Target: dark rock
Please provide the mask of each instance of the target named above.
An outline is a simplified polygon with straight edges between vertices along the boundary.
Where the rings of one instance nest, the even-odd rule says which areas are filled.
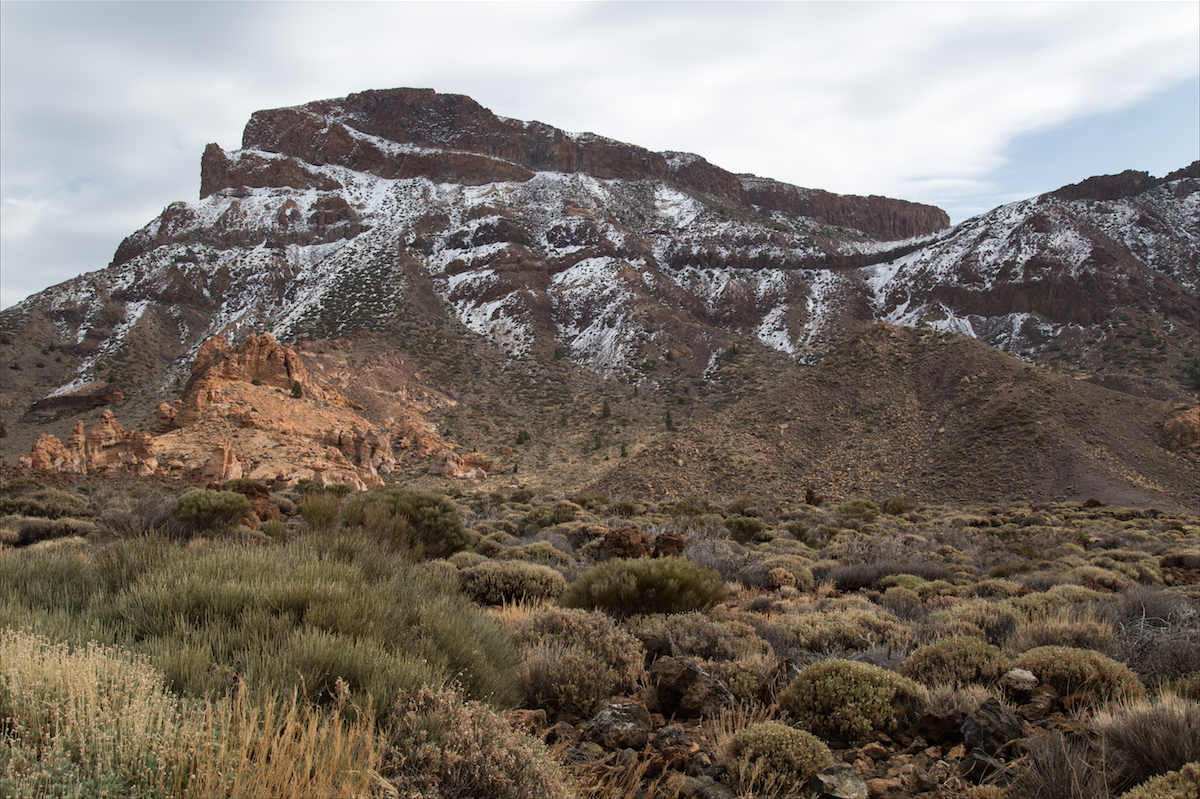
[[[660,710],[667,717],[697,718],[713,716],[725,708],[734,707],[736,699],[725,684],[708,673],[693,660],[686,658],[665,657],[656,661],[650,671],[650,680],[655,688]]]
[[[967,748],[978,748],[986,755],[993,756],[1007,745],[1025,736],[1025,722],[1020,716],[1008,710],[995,699],[991,697],[963,722],[961,728]]]
[[[1042,686],[1036,690],[1026,703],[1018,706],[1016,714],[1031,722],[1043,719],[1053,711],[1058,699],[1058,692],[1051,686]]]
[[[550,747],[563,742],[572,742],[576,741],[578,737],[578,733],[573,725],[564,721],[560,721],[546,731],[542,737],[543,741]]]
[[[975,748],[968,752],[959,765],[959,774],[966,779],[976,784],[987,782],[1001,787],[1011,782],[1014,777],[1014,772],[1012,768],[1004,763],[988,755],[979,748]]]
[[[645,706],[638,702],[626,700],[616,700],[607,703],[603,709],[586,724],[582,732],[582,738],[599,744],[608,750],[614,750],[630,748],[640,750],[646,747],[650,740],[651,724],[650,714]]]
[[[808,789],[814,799],[867,799],[869,795],[866,782],[860,773],[850,765],[836,764],[827,768],[812,778],[808,785]]]
[[[580,741],[566,753],[564,761],[569,764],[584,764],[602,761],[608,756],[608,752],[597,743],[589,741]]]
[[[89,390],[46,398],[34,402],[28,412],[35,416],[43,416],[63,411],[77,411],[88,410],[124,401],[124,396],[116,382],[90,386]]]

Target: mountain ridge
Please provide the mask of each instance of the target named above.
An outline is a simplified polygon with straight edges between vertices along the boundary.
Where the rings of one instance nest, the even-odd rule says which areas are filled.
[[[178,395],[204,342],[266,334],[294,346],[311,369],[318,360],[363,407],[386,418],[397,404],[430,390],[447,399],[421,406],[453,445],[508,449],[519,430],[559,428],[564,443],[539,448],[542,467],[583,483],[599,479],[621,438],[637,453],[661,445],[663,403],[672,403],[682,424],[692,424],[818,364],[876,322],[968,336],[1018,357],[1133,393],[1193,403],[1200,310],[1200,161],[1160,179],[1136,172],[1099,177],[1000,208],[948,228],[926,206],[876,198],[848,198],[721,170],[696,155],[649,151],[601,137],[497,117],[468,98],[422,90],[388,90],[255,113],[246,127],[242,149],[228,153],[212,143],[201,157],[201,199],[174,203],[119,246],[110,265],[37,294],[0,314],[5,378],[0,404],[6,460],[44,431],[64,437],[78,419],[113,411],[129,429],[148,429],[162,401]],[[631,392],[638,398],[619,439],[573,408]],[[371,363],[370,390],[352,378]]]

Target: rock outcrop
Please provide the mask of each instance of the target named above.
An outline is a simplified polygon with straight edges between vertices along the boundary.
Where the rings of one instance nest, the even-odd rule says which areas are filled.
[[[34,402],[28,412],[35,417],[49,415],[65,411],[89,410],[123,401],[124,396],[117,383],[96,382],[69,393],[51,396]]]
[[[153,439],[150,435],[137,431],[126,431],[110,411],[106,410],[96,425],[86,430],[82,421],[77,424],[65,444],[56,437],[44,434],[39,437],[30,454],[19,459],[20,465],[42,471],[106,475],[129,474],[147,476],[159,469]]]

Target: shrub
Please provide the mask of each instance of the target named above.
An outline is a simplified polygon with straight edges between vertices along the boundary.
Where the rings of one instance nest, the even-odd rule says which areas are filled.
[[[570,794],[558,766],[542,742],[513,728],[507,721],[488,707],[477,702],[464,701],[451,691],[423,689],[398,703],[392,713],[388,747],[380,773],[399,796],[449,797],[489,797],[495,799],[557,799]]]
[[[874,731],[891,731],[907,716],[914,714],[925,701],[926,690],[912,680],[872,665],[846,660],[834,659],[807,666],[778,698],[778,705],[791,714],[796,724],[826,740],[857,742],[865,741]]]
[[[571,557],[566,553],[556,548],[548,541],[537,541],[527,544],[519,545],[499,550],[494,556],[498,560],[516,560],[537,562],[565,566],[571,563]]]
[[[376,520],[389,519],[398,526],[400,517],[407,521],[407,534],[411,534],[413,541],[423,547],[430,557],[444,558],[458,551],[471,548],[477,536],[466,528],[456,505],[444,496],[406,491],[393,488],[383,488],[364,493],[347,504],[348,524],[367,524],[367,510],[374,507]],[[397,537],[399,533],[386,533],[385,536]]]
[[[880,516],[880,511],[873,501],[865,499],[854,499],[841,504],[838,508],[839,515],[844,519],[854,519],[866,522],[873,522]]]
[[[87,517],[96,516],[98,508],[79,495],[58,489],[43,486],[31,478],[16,478],[0,483],[0,515],[18,515],[56,519],[67,517]]]
[[[622,689],[622,679],[616,668],[594,652],[577,645],[538,644],[530,649],[518,670],[517,680],[523,706],[567,713],[586,718],[593,716],[601,709],[606,701]]]
[[[1151,779],[1121,795],[1120,799],[1200,799],[1200,763],[1189,763],[1179,769]],[[1200,370],[1195,370],[1195,382],[1200,383]]]
[[[542,644],[551,644],[566,647],[580,647],[593,653],[616,670],[623,688],[632,686],[641,672],[644,660],[644,650],[639,640],[633,635],[619,627],[602,612],[576,609],[547,608],[530,615],[516,631],[515,640],[519,646],[527,648]]]
[[[1059,610],[1032,614],[1030,618],[1019,622],[1005,644],[1006,650],[1012,653],[1019,653],[1045,645],[1057,645],[1101,651],[1107,651],[1114,640],[1115,630],[1111,621],[1099,617],[1089,608],[1082,609],[1074,606],[1068,606]]]
[[[799,788],[816,774],[835,763],[832,753],[826,744],[810,733],[775,721],[764,721],[744,728],[734,733],[727,745],[727,753],[731,759],[746,761],[751,770],[764,774],[776,774],[782,777],[784,783],[791,783],[793,790]]]
[[[98,533],[99,529],[93,522],[68,517],[55,519],[39,518],[22,519],[18,524],[16,546],[25,546],[42,541],[71,537],[85,537]]]
[[[640,613],[675,613],[706,608],[724,597],[725,593],[720,575],[714,570],[701,568],[689,560],[678,557],[657,558],[613,559],[599,564],[585,572],[568,588],[561,601],[565,607],[597,608],[621,615]]]
[[[795,637],[795,644],[805,650],[821,652],[835,652],[902,645],[910,639],[913,629],[879,606],[865,604],[861,606],[848,606],[794,615],[786,615],[776,619],[776,624]]]
[[[1010,661],[997,648],[977,638],[962,637],[946,639],[920,647],[908,656],[899,669],[900,674],[928,686],[947,685],[962,687],[974,684],[989,685],[995,683],[1010,667]]]
[[[250,514],[252,510],[249,500],[238,492],[198,489],[186,493],[178,499],[175,512],[176,518],[187,527],[196,532],[208,530],[223,530],[235,524]]]
[[[767,528],[766,523],[758,518],[739,515],[731,515],[724,520],[724,525],[729,531],[732,538],[740,543],[746,543],[753,540]]]
[[[1084,797],[1100,799],[1109,796],[1103,769],[1096,767],[1101,757],[1094,742],[1082,737],[1069,737],[1057,730],[1044,735],[1027,739],[1026,754],[1021,767],[1005,794],[1008,799],[1080,799]]]
[[[670,641],[672,656],[691,656],[710,661],[733,661],[772,654],[771,648],[749,624],[733,620],[719,620],[703,614],[691,612],[671,615],[646,615],[633,618],[626,624],[631,632],[641,638],[665,639]]]
[[[982,599],[971,599],[960,602],[952,607],[930,613],[922,627],[922,634],[925,640],[962,635],[980,637],[997,646],[1002,645],[1016,628],[1019,617],[1013,609],[1003,604]]]
[[[1043,646],[1024,652],[1013,662],[1015,667],[1031,671],[1042,682],[1055,688],[1060,696],[1077,706],[1096,706],[1110,700],[1139,700],[1145,698],[1145,690],[1135,674],[1125,665],[1094,651],[1062,646]]]
[[[424,553],[422,547],[415,542],[413,533],[407,517],[394,511],[387,503],[375,501],[368,495],[360,495],[348,501],[342,511],[343,523],[347,529],[360,531],[364,535],[373,539],[388,551],[409,553],[414,559],[419,559]]]
[[[882,583],[884,579],[894,575],[911,575],[927,581],[944,579],[954,577],[954,572],[946,566],[936,563],[902,563],[877,561],[873,562],[836,566],[820,576],[821,580],[832,581],[839,591],[848,592],[860,590],[866,588],[877,589],[885,587]]]
[[[1200,703],[1169,695],[1156,701],[1122,706],[1097,714],[1092,725],[1103,739],[1106,757],[1105,767],[1109,774],[1109,785],[1115,791],[1125,790],[1158,775],[1178,770],[1186,764],[1200,762]]]
[[[561,573],[548,566],[515,560],[511,561],[488,561],[460,570],[460,583],[463,593],[472,600],[481,604],[500,605],[507,602],[552,600],[558,598],[566,588],[566,583]]]
[[[312,531],[319,534],[327,534],[331,532],[338,521],[342,508],[342,499],[335,494],[322,491],[305,494],[299,504],[299,513]]]

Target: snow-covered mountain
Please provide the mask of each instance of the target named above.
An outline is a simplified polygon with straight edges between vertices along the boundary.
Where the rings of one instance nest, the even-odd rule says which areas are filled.
[[[1089,371],[1130,371],[1179,384],[1196,352],[1200,263],[1200,162],[1159,180],[1139,172],[1097,179],[992,211],[953,227],[937,208],[879,197],[846,197],[724,171],[693,154],[652,152],[591,134],[570,134],[540,123],[499,118],[466,97],[400,88],[253,114],[238,151],[209,145],[201,161],[201,199],[174,203],[121,244],[110,266],[48,289],[3,312],[0,326],[7,340],[67,355],[23,389],[9,382],[17,414],[41,396],[69,394],[97,381],[116,381],[125,390],[161,390],[181,376],[201,343],[220,333],[233,340],[264,331],[283,341],[338,338],[363,330],[384,330],[419,313],[481,335],[514,361],[565,358],[610,379],[654,384],[653,366],[669,358],[700,379],[732,345],[768,347],[801,364],[815,362],[832,345],[874,320],[962,332],[1031,361],[1061,360]]]

